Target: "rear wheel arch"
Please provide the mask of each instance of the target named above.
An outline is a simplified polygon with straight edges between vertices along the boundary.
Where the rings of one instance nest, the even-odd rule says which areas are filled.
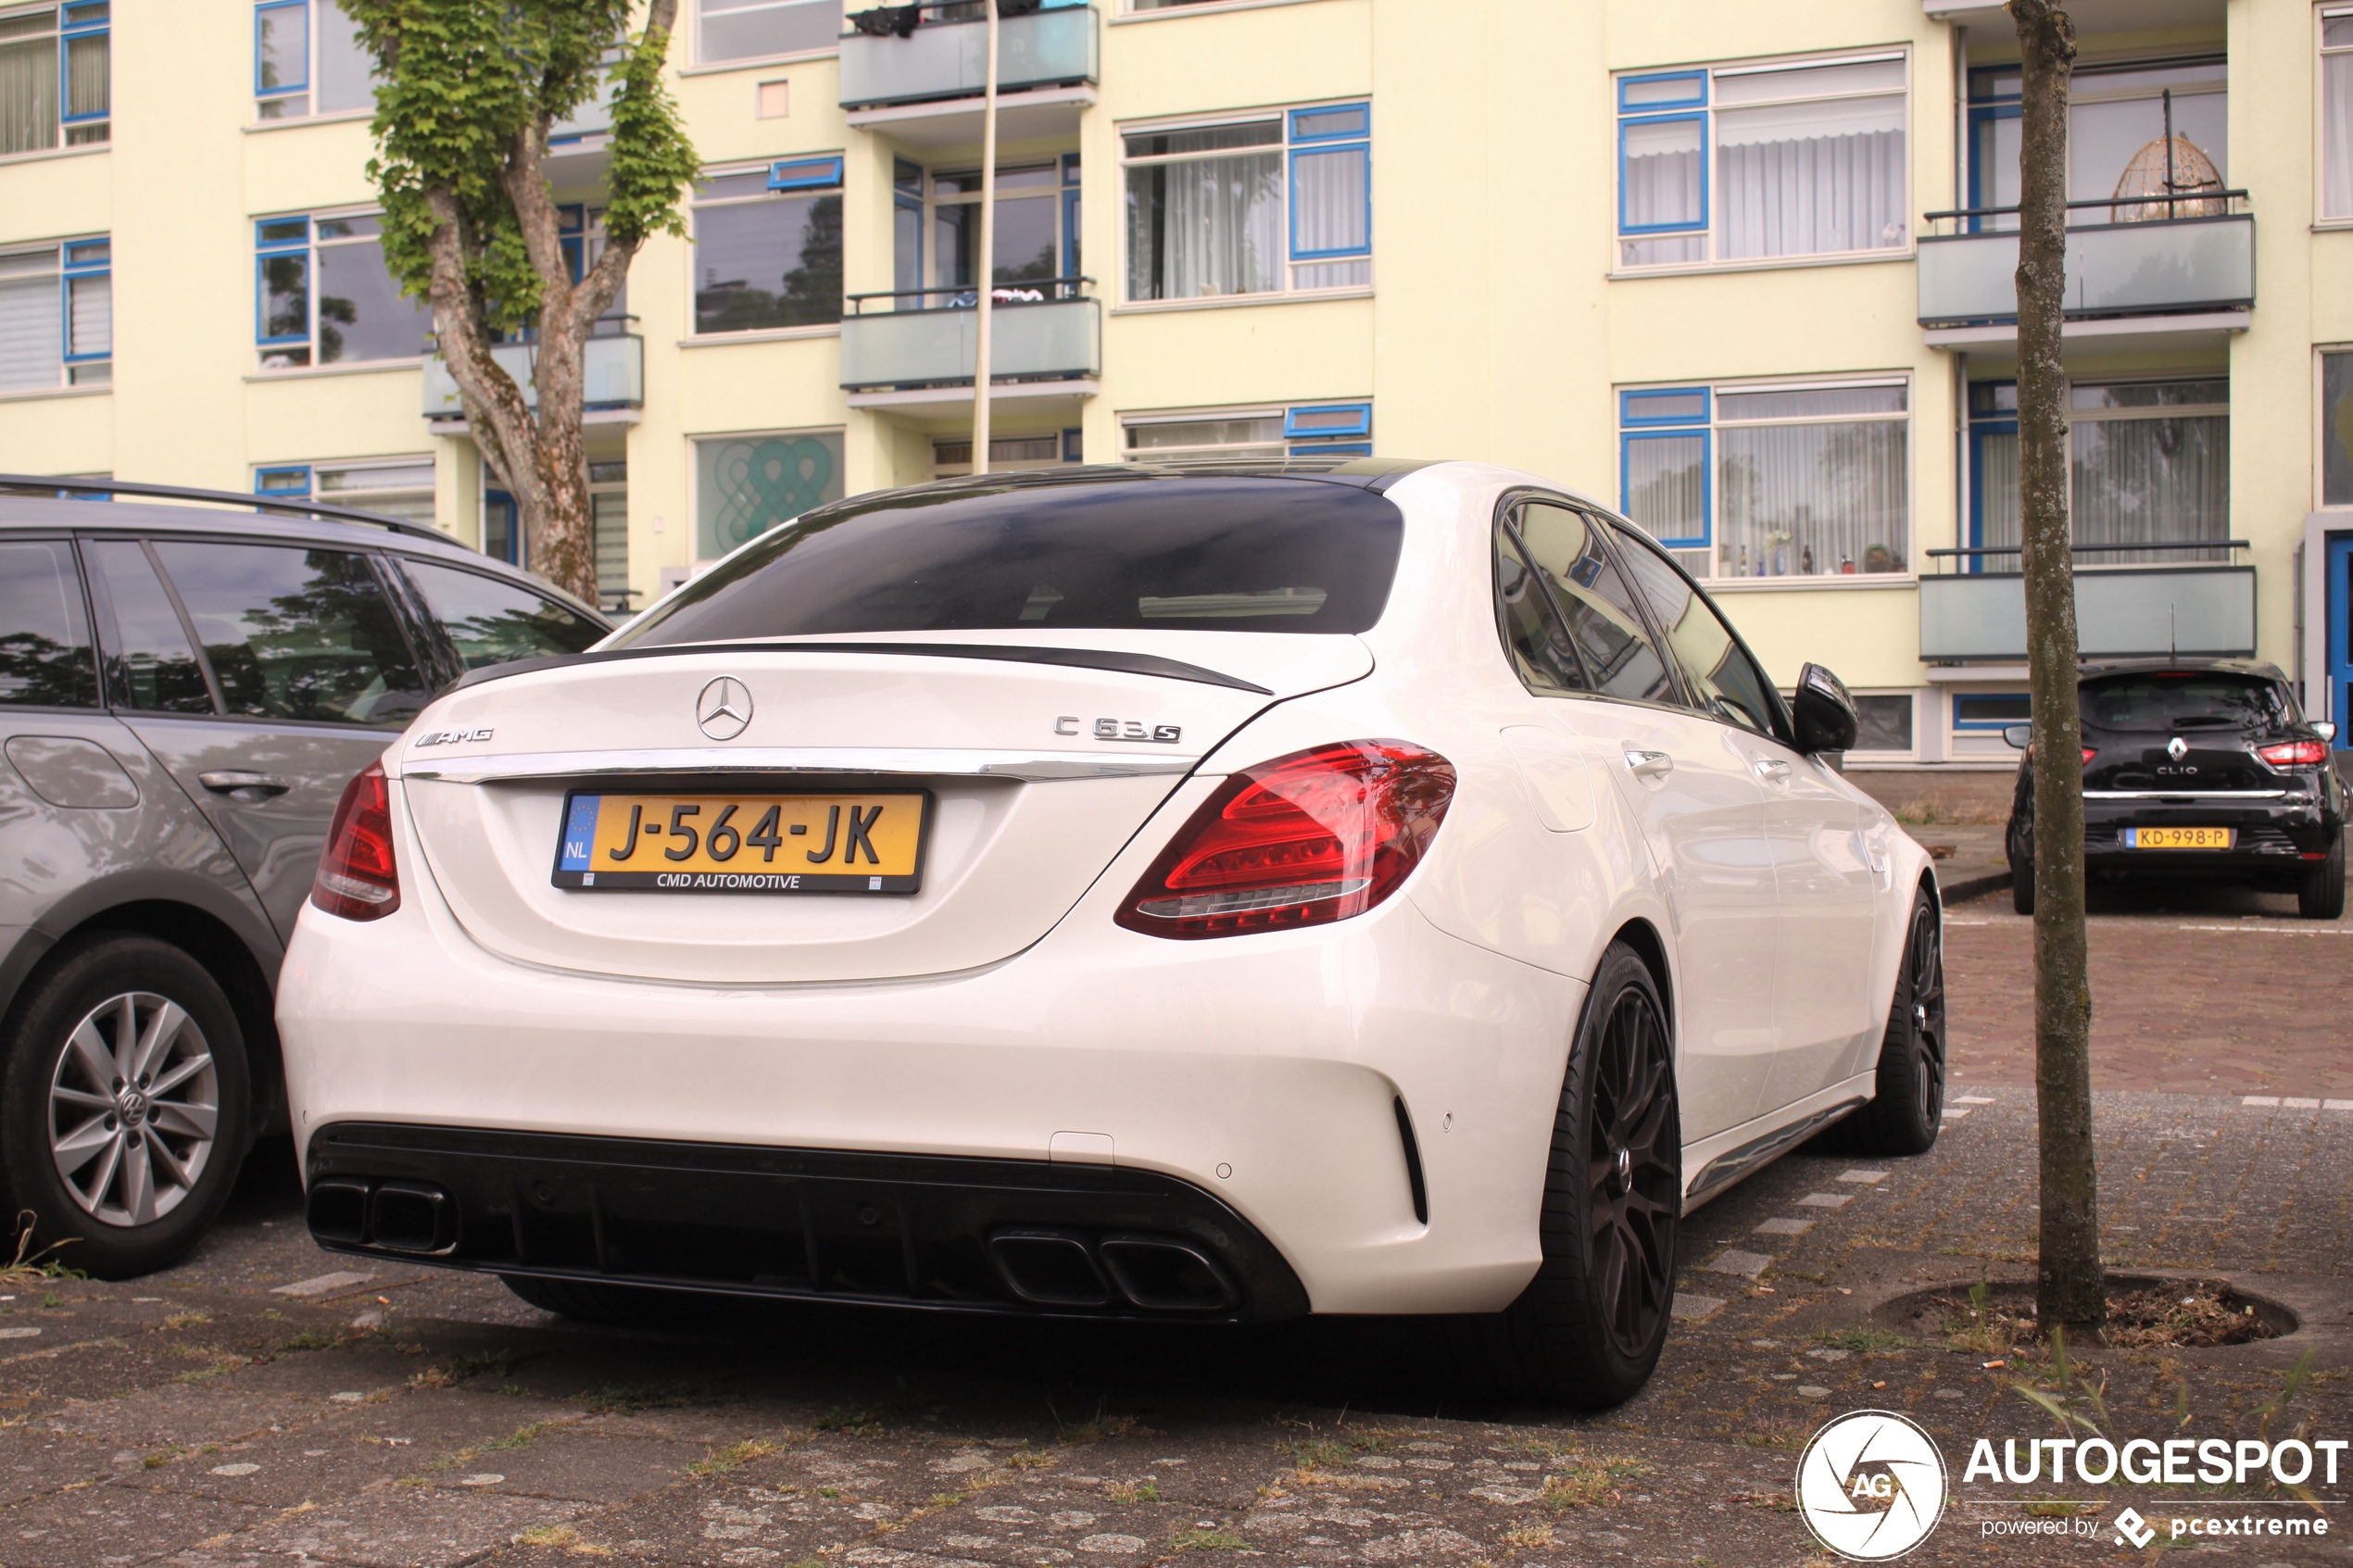
[[[1627,922],[1611,936],[1610,943],[1622,943],[1634,951],[1649,970],[1664,1010],[1670,1041],[1677,1037],[1676,996],[1666,945],[1658,931],[1647,919],[1639,917]]]

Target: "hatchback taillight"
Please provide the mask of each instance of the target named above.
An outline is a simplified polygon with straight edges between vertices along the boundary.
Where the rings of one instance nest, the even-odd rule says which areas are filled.
[[[356,921],[374,920],[396,910],[399,897],[385,775],[378,760],[350,780],[343,792],[314,880],[311,901],[327,913]]]
[[[2328,744],[2319,740],[2299,740],[2258,747],[2258,756],[2274,767],[2319,765],[2328,763]]]
[[[1315,925],[1352,917],[1382,902],[1409,876],[1440,828],[1455,787],[1455,772],[1446,759],[1404,742],[1370,740],[1328,745],[1268,762],[1232,776],[1197,810],[1123,903],[1116,923],[1155,936],[1193,939]]]

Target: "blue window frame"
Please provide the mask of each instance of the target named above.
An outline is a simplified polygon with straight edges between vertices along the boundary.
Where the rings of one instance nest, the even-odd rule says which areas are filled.
[[[1621,435],[1621,505],[1628,516],[1652,533],[1659,545],[1669,549],[1708,549],[1713,544],[1712,521],[1714,513],[1712,431],[1701,427],[1690,429],[1634,431]],[[1682,519],[1680,528],[1670,526],[1636,494],[1636,463],[1655,448],[1658,463],[1697,468],[1700,475],[1700,503],[1694,531],[1691,518]]]
[[[1618,151],[1621,172],[1618,195],[1618,228],[1621,234],[1648,234],[1701,232],[1708,227],[1709,194],[1709,162],[1706,146],[1707,116],[1704,111],[1622,118],[1619,124]],[[1689,123],[1697,127],[1698,183],[1695,211],[1691,218],[1638,223],[1629,219],[1627,201],[1636,182],[1625,176],[1629,138],[1639,134],[1643,128]]]
[[[1969,544],[1972,548],[1985,546],[1986,504],[1989,492],[1986,476],[1987,448],[1994,440],[2015,441],[2018,429],[2015,381],[1994,383],[1972,383],[1969,389]],[[1963,570],[1972,572],[2014,572],[2021,569],[2021,557],[1966,557]]]
[[[1649,73],[1618,78],[1618,107],[1619,113],[1642,113],[1667,108],[1704,107],[1708,103],[1708,72],[1702,70]]]
[[[1080,261],[1080,219],[1081,213],[1080,155],[1073,153],[1062,156],[1063,192],[1062,198],[1063,259],[1061,270],[1064,277],[1078,277],[1085,271]]]
[[[256,343],[264,347],[301,345],[305,353],[297,363],[307,363],[311,332],[310,301],[310,224],[308,216],[258,220],[256,224]]]
[[[1290,256],[1293,262],[1327,262],[1370,257],[1370,212],[1369,103],[1290,110],[1287,118],[1290,141]]]
[[[258,495],[283,497],[308,497],[312,491],[312,473],[309,465],[288,465],[258,469],[255,473],[254,491]]]
[[[844,159],[837,157],[777,161],[770,167],[767,188],[772,191],[801,191],[835,188],[842,185]]]
[[[1076,464],[1084,462],[1083,448],[1083,427],[1065,427],[1062,433],[1062,458],[1063,462]]]
[[[1372,408],[1369,403],[1296,405],[1286,411],[1284,433],[1285,439],[1312,439],[1325,437],[1368,437],[1371,431]]]
[[[1710,388],[1699,387],[1629,391],[1621,393],[1621,424],[1629,427],[1669,425],[1705,425],[1710,421]]]
[[[307,94],[310,85],[309,0],[276,0],[255,6],[254,93],[257,99],[265,101],[295,94]]]
[[[59,14],[59,103],[69,145],[107,141],[110,108],[110,75],[109,6],[107,0],[82,0],[63,6]]]
[[[69,366],[93,367],[111,361],[110,242],[107,237],[66,243],[62,248],[61,290],[63,362]]]
[[[2031,721],[2031,695],[2027,693],[1957,693],[1952,697],[1953,729],[1962,732],[1997,732],[2010,724]]]

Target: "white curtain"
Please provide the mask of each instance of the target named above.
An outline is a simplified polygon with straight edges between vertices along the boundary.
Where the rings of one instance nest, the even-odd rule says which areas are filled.
[[[2324,56],[2322,118],[2323,169],[2322,216],[2334,218],[2353,217],[2353,53]]]
[[[1668,435],[1636,434],[1626,437],[1626,477],[1628,515],[1656,539],[1689,539],[1705,533],[1705,438],[1698,433]]]
[[[2015,546],[2020,542],[2020,443],[2016,431],[1988,433],[1978,437],[1980,457],[1976,498],[1982,533],[1978,543],[1984,546]],[[2020,557],[2010,555],[1979,558],[1981,571],[2013,571],[2020,570]]]
[[[1716,117],[1718,153],[1716,205],[1719,258],[1810,255],[1899,247],[1908,237],[1902,97],[1886,97],[1721,111]]]
[[[1630,229],[1667,223],[1699,224],[1706,218],[1702,201],[1703,120],[1695,119],[1629,124],[1623,128],[1622,192],[1622,227]]]
[[[47,149],[57,144],[58,125],[57,40],[52,36],[0,46],[0,155]]]
[[[2078,545],[2221,540],[2228,537],[2228,418],[2220,416],[2076,421],[2070,428],[2072,537]],[[2113,565],[2139,561],[2184,563],[2224,556],[2220,551],[2103,552],[2081,558],[2080,565]]]
[[[1906,422],[1886,421],[1722,428],[1718,434],[1719,571],[1726,575],[1771,576],[1856,572],[1905,571],[1908,566]]]
[[[1185,298],[1273,291],[1281,287],[1286,247],[1283,231],[1281,153],[1269,152],[1130,168],[1127,183],[1130,272],[1128,296],[1135,299]]]
[[[60,317],[57,278],[54,273],[0,282],[0,389],[54,388],[59,384],[60,345]]]

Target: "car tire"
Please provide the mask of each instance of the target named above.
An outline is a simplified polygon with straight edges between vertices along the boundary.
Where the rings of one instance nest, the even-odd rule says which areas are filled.
[[[2022,863],[2013,859],[2010,862],[2011,889],[2014,911],[2020,916],[2032,916],[2035,905],[2034,869],[2031,860]]]
[[[167,1267],[186,1256],[205,1235],[233,1186],[249,1138],[249,1077],[241,1027],[220,985],[184,950],[145,935],[114,934],[81,942],[56,955],[11,1011],[0,1045],[0,1185],[12,1239],[29,1212],[33,1244],[59,1262],[106,1279],[127,1278]]]
[[[585,1323],[608,1326],[652,1326],[675,1322],[686,1314],[689,1297],[684,1293],[586,1281],[503,1274],[499,1278],[515,1296],[535,1308]]]
[[[1931,1149],[1941,1128],[1946,1070],[1945,1003],[1939,914],[1926,887],[1916,892],[1876,1073],[1875,1098],[1843,1123],[1838,1146],[1852,1153],[1879,1155],[1918,1155]],[[2026,901],[2031,910],[2031,881]]]
[[[1521,1296],[1501,1314],[1457,1320],[1478,1382],[1509,1401],[1603,1409],[1619,1405],[1642,1388],[1658,1361],[1671,1319],[1681,1198],[1680,1127],[1667,1017],[1649,966],[1625,944],[1613,944],[1605,953],[1586,999],[1556,1110],[1540,1220],[1542,1262]]]
[[[2308,866],[2300,875],[2297,886],[2298,914],[2307,920],[2338,921],[2345,913],[2347,884],[2346,847],[2342,832],[2323,860]]]

